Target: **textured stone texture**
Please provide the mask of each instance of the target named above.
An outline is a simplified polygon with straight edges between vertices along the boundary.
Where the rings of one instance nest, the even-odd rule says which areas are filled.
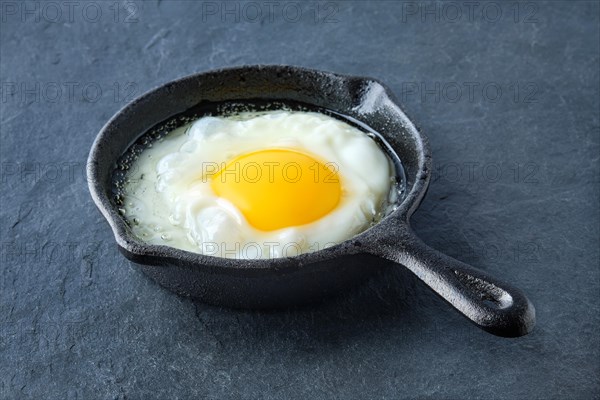
[[[62,12],[41,3],[4,2],[0,4],[1,151],[0,398],[103,399],[200,398],[401,398],[588,399],[600,396],[598,200],[599,72],[599,6],[594,2],[505,3],[481,3],[470,15],[467,3],[447,3],[343,2],[270,5],[166,0],[155,2],[55,2]],[[89,198],[84,175],[85,159],[98,129],[129,99],[161,83],[199,70],[247,63],[285,63],[376,77],[387,83],[430,138],[436,168],[428,195],[412,223],[424,241],[447,253],[523,288],[537,308],[538,324],[532,335],[517,339],[500,339],[474,328],[401,268],[386,272],[344,297],[316,307],[284,312],[258,313],[227,310],[198,304],[160,289],[117,252],[109,229]],[[264,16],[260,22],[253,22],[257,5]]]

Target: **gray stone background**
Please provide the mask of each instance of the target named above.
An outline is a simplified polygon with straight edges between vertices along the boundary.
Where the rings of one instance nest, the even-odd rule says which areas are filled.
[[[599,164],[599,7],[597,2],[369,2],[249,2],[135,1],[0,2],[1,152],[0,399],[151,399],[155,398],[302,399],[476,399],[590,399],[600,397],[599,337]],[[346,296],[312,308],[282,312],[242,312],[208,306],[178,297],[156,286],[117,252],[110,230],[89,197],[84,172],[86,155],[99,128],[121,107],[136,96],[169,80],[207,69],[251,63],[282,63],[377,77],[388,84],[431,140],[435,170],[428,196],[414,218],[414,229],[432,246],[515,284],[526,292],[537,308],[538,324],[533,334],[517,339],[502,339],[479,331],[400,268],[384,273]]]

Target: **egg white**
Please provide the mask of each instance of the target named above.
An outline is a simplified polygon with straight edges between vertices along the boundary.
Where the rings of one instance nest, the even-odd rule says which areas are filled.
[[[380,219],[393,191],[394,171],[391,162],[371,137],[347,123],[320,113],[281,110],[261,113],[243,113],[228,117],[204,117],[173,131],[143,151],[128,172],[124,187],[124,214],[136,236],[145,242],[169,246],[189,251],[221,257],[243,259],[287,257],[319,250],[348,239],[365,230]],[[270,148],[286,148],[314,155],[319,159],[336,164],[343,187],[342,197],[337,207],[321,218],[311,223],[272,231],[262,231],[251,226],[235,205],[214,193],[208,180],[200,178],[204,172],[243,154]]]

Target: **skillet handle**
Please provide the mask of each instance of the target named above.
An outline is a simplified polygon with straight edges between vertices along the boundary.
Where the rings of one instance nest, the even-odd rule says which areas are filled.
[[[382,239],[375,253],[379,256],[403,265],[461,313],[481,328],[492,334],[505,337],[517,337],[530,333],[535,324],[535,309],[522,291],[462,262],[454,259],[428,246],[417,237],[408,226],[403,225],[394,234]]]

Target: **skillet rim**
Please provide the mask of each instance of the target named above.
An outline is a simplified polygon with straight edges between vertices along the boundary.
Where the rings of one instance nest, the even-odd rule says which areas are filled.
[[[86,166],[89,190],[95,204],[109,224],[121,252],[129,259],[137,263],[152,265],[172,265],[208,268],[215,273],[236,274],[243,271],[258,272],[274,269],[281,272],[297,270],[310,264],[325,262],[332,259],[362,253],[377,255],[373,247],[377,245],[377,238],[383,235],[390,236],[400,228],[407,227],[411,216],[418,208],[425,195],[429,184],[432,161],[428,138],[406,113],[398,100],[389,87],[376,78],[346,74],[289,65],[271,64],[254,64],[219,68],[187,75],[154,87],[137,97],[117,111],[100,130],[91,147]],[[378,103],[377,110],[387,106],[397,113],[406,131],[415,141],[414,151],[418,152],[418,164],[413,183],[396,209],[372,227],[343,242],[325,249],[292,257],[251,260],[232,259],[195,253],[168,246],[143,243],[130,233],[124,220],[118,213],[106,192],[107,182],[102,182],[99,178],[99,160],[106,156],[104,146],[110,139],[113,126],[118,126],[123,115],[133,112],[141,104],[150,99],[168,94],[170,87],[195,82],[205,77],[238,71],[242,71],[265,70],[270,73],[289,72],[315,76],[325,76],[341,80],[348,84],[352,82],[361,82],[363,87],[374,84],[379,85],[383,90],[376,94],[383,100]],[[362,122],[369,126],[368,115],[364,115]],[[386,141],[389,134],[380,133]],[[397,149],[390,145],[391,149],[397,154]]]

